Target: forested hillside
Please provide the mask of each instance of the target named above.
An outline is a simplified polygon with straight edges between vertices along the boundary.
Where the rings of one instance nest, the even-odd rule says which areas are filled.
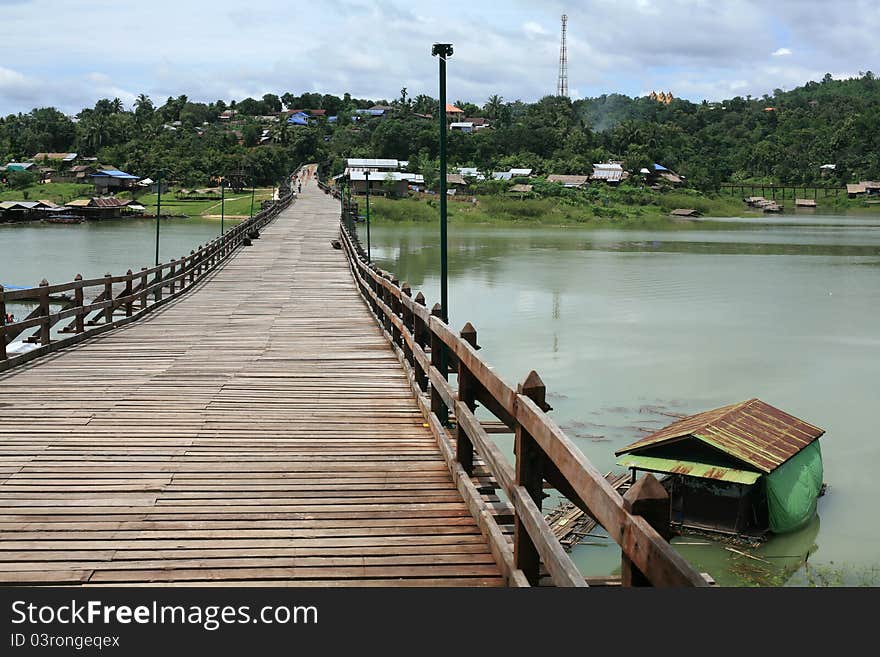
[[[683,174],[698,189],[712,189],[726,181],[826,182],[836,184],[865,179],[880,179],[880,82],[869,72],[858,78],[834,81],[830,76],[789,91],[778,90],[761,98],[738,97],[719,103],[694,103],[676,98],[668,104],[616,94],[575,101],[548,96],[535,103],[511,102],[490,94],[482,106],[458,101],[465,116],[486,118],[492,127],[472,133],[449,133],[450,163],[490,170],[529,166],[539,173],[588,174],[593,163],[618,158],[633,172],[655,161]],[[426,114],[436,115],[436,101],[427,96],[408,97],[405,88],[393,102],[316,94],[275,96],[205,104],[181,96],[157,105],[144,94],[128,109],[117,99],[101,101],[71,118],[50,107],[0,118],[0,161],[25,161],[38,152],[76,152],[141,176],[151,176],[161,167],[183,185],[207,184],[211,177],[242,169],[253,172],[259,185],[271,183],[303,161],[322,161],[332,173],[341,171],[344,157],[384,157],[410,160],[417,171],[434,169],[437,155],[437,126]],[[283,109],[325,110],[306,125],[288,125]],[[354,113],[377,104],[393,108],[380,118]],[[226,110],[234,110],[232,118],[220,119]],[[822,164],[835,164],[836,170],[820,169]]]

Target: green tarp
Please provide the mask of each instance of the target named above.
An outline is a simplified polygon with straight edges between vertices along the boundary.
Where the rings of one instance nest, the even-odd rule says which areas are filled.
[[[765,477],[766,483],[770,530],[776,533],[784,533],[796,530],[809,521],[815,515],[818,497],[823,481],[823,466],[819,441],[815,440],[812,444],[802,450],[771,473]]]

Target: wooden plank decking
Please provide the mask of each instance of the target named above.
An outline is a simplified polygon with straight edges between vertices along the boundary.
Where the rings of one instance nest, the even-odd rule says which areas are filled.
[[[136,584],[500,585],[504,582],[485,540],[457,490],[437,446],[416,405],[403,370],[355,289],[344,254],[329,245],[338,233],[338,205],[309,182],[299,200],[249,248],[243,249],[198,287],[144,319],[0,376],[0,584]]]

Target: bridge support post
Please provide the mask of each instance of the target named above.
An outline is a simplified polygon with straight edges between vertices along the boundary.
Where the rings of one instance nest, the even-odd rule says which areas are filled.
[[[431,353],[431,364],[443,378],[448,378],[447,363],[444,352],[445,346],[443,342],[434,332],[429,330],[430,335]],[[447,426],[449,421],[448,409],[442,399],[438,390],[432,384],[431,389],[431,410],[434,415],[438,417],[442,426]],[[438,302],[432,307],[431,315],[442,320],[442,308]]]
[[[624,508],[632,514],[641,516],[667,541],[671,538],[670,523],[670,499],[668,493],[660,483],[652,474],[648,473],[634,484],[624,496]],[[622,573],[622,586],[628,587],[643,586],[651,586],[651,582],[632,562],[624,553],[621,560]]]
[[[458,390],[458,399],[462,402],[473,412],[476,408],[476,388],[478,383],[468,368],[463,358],[459,358],[457,378]],[[474,447],[471,439],[467,434],[460,421],[456,425],[456,458],[465,472],[469,475],[473,474]],[[478,350],[476,330],[469,321],[460,332],[460,337],[472,347]]]
[[[523,486],[540,511],[542,505],[545,456],[532,435],[518,425],[515,434],[516,476],[516,486]],[[521,570],[532,585],[537,587],[540,577],[540,557],[537,549],[518,515],[515,520],[514,533],[514,557],[515,567]],[[517,393],[529,398],[540,407],[545,407],[546,389],[539,375],[533,370],[517,388]]]

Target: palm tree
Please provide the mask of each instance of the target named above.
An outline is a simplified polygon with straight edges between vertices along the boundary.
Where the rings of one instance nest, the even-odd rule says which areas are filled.
[[[483,109],[491,119],[496,119],[503,105],[503,97],[497,94],[494,94],[489,97]]]
[[[134,103],[134,107],[137,113],[144,112],[152,112],[154,108],[153,102],[147,94],[140,93]]]
[[[124,111],[124,105],[122,101],[116,96],[111,103],[111,109],[113,113],[119,113]]]

